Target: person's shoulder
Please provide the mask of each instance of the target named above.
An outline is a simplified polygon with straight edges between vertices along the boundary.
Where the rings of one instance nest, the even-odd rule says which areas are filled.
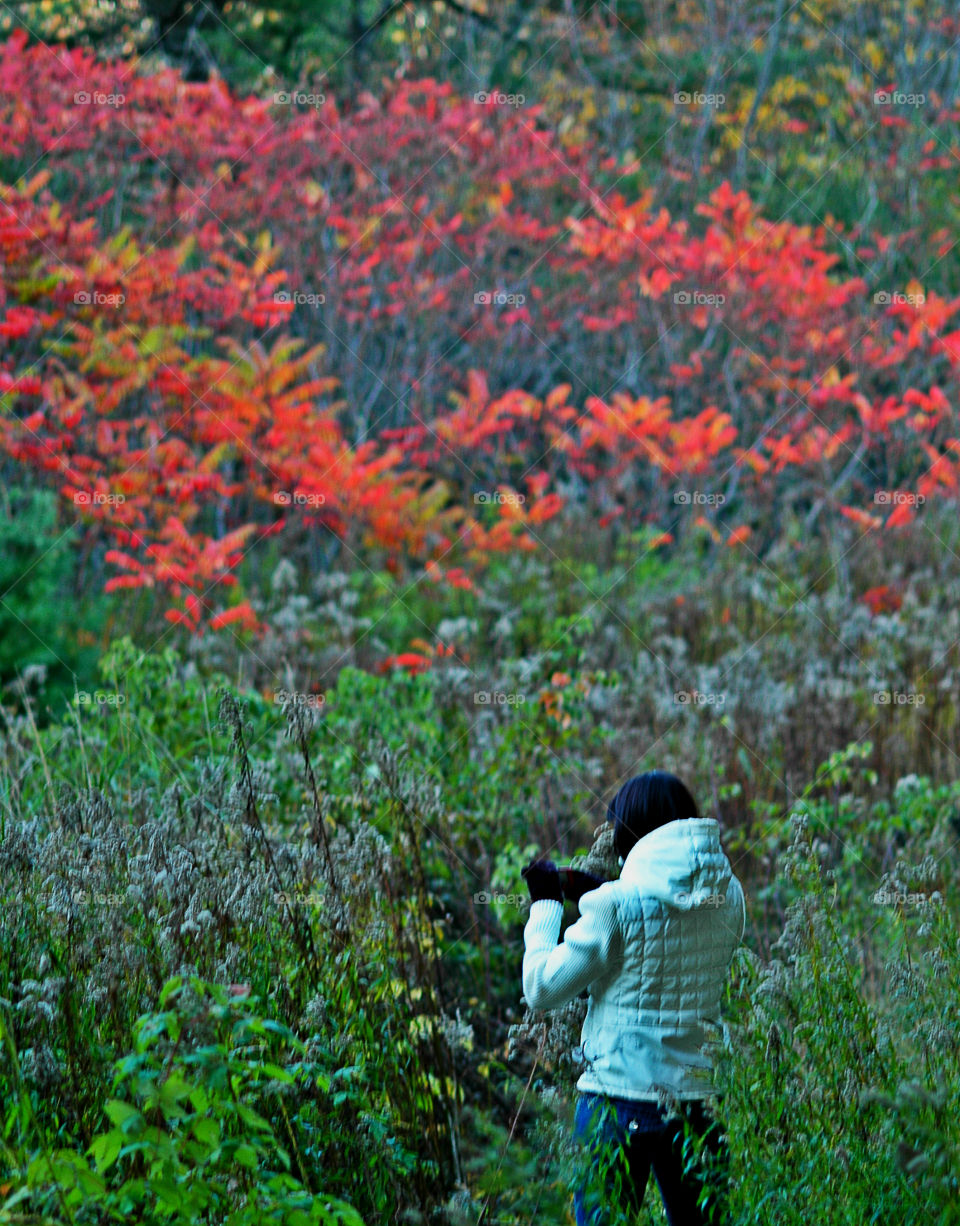
[[[586,912],[600,916],[619,915],[620,904],[624,896],[624,890],[623,883],[618,879],[613,879],[602,883],[598,886],[582,895],[579,903],[581,915]]]
[[[619,896],[623,894],[624,884],[619,877],[601,882],[598,886],[584,894],[583,897],[585,898],[591,895],[598,896],[604,900],[611,898],[615,896]]]

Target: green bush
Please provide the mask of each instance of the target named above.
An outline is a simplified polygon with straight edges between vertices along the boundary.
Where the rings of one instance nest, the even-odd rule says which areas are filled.
[[[106,601],[102,596],[77,600],[72,589],[76,568],[72,530],[57,527],[57,497],[49,491],[6,486],[0,495],[0,686],[8,687],[14,679],[33,675],[32,693],[39,707],[39,723],[47,722],[47,705],[57,707],[74,693],[77,675],[91,676],[96,656],[96,634],[104,622]]]
[[[837,884],[847,865],[828,867],[832,849],[817,832],[828,829],[814,808],[793,818],[793,837],[782,859],[782,876],[792,889],[786,923],[767,960],[742,947],[731,993],[734,1018],[719,1070],[733,1155],[733,1205],[736,1222],[766,1224],[897,1222],[910,1223],[955,1223],[960,1183],[960,1082],[957,1059],[960,1048],[960,943],[953,890],[948,886],[952,841],[942,827],[914,833],[908,858],[898,860],[890,870],[843,892]],[[920,840],[938,843],[938,855],[916,855]]]
[[[296,1058],[306,1050],[289,1029],[252,1011],[256,999],[230,997],[224,987],[194,978],[186,985],[177,977],[166,984],[158,1000],[160,1011],[141,1016],[133,1028],[133,1050],[116,1062],[111,1097],[103,1106],[106,1129],[97,1133],[83,1155],[71,1148],[43,1148],[25,1164],[25,1180],[0,1209],[4,1221],[14,1207],[28,1202],[34,1212],[75,1221],[126,1221],[189,1226],[198,1221],[222,1222],[227,1226],[250,1226],[268,1221],[283,1226],[363,1226],[363,1218],[349,1205],[305,1184],[295,1150],[286,1148],[258,1107],[265,1096],[278,1098],[312,1070]],[[31,1114],[23,1086],[7,1122],[6,1137]],[[10,1031],[3,1027],[9,1055],[17,1066]]]

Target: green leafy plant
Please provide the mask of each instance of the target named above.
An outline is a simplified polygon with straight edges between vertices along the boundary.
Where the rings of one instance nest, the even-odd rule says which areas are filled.
[[[87,1220],[96,1211],[108,1220],[179,1224],[207,1220],[237,1226],[267,1221],[283,1226],[363,1226],[363,1219],[350,1205],[308,1185],[294,1149],[285,1147],[260,1108],[264,1100],[294,1086],[305,1065],[290,1062],[305,1049],[288,1028],[253,1011],[257,998],[229,996],[227,988],[195,978],[169,980],[159,997],[160,1011],[141,1016],[133,1030],[134,1049],[115,1063],[112,1094],[102,1108],[109,1128],[96,1134],[84,1155],[63,1147],[41,1152],[26,1163],[23,1184],[4,1202],[3,1213],[28,1199],[37,1212],[69,1214],[68,1220]]]

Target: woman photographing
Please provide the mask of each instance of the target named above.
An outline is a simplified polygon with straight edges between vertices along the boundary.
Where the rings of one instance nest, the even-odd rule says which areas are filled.
[[[532,901],[524,932],[523,993],[531,1009],[555,1009],[589,989],[589,1004],[580,1042],[587,1066],[579,1079],[574,1136],[585,1144],[592,1169],[612,1141],[618,1156],[606,1172],[604,1204],[591,1205],[586,1185],[573,1196],[577,1226],[606,1226],[614,1196],[625,1210],[640,1211],[651,1168],[657,1180],[670,1226],[721,1222],[720,1188],[712,1187],[703,1207],[697,1206],[703,1181],[693,1172],[684,1173],[684,1121],[704,1141],[708,1152],[723,1161],[719,1124],[707,1115],[705,1099],[713,1093],[710,1047],[722,1031],[720,1006],[732,956],[745,931],[744,893],[720,844],[718,821],[699,816],[694,800],[681,781],[667,772],[653,771],[628,780],[607,809],[621,866],[619,879],[603,882],[584,873],[561,872],[551,861],[537,860],[523,871]],[[560,938],[564,895],[579,903],[580,917]],[[664,1098],[680,1104],[675,1115],[661,1104]]]

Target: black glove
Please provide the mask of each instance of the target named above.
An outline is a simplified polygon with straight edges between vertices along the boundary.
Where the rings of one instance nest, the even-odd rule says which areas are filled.
[[[583,894],[597,888],[603,883],[603,879],[584,871],[570,868],[566,868],[561,871],[561,879],[563,894],[565,898],[578,903]]]
[[[559,870],[551,860],[536,860],[522,870],[522,875],[528,886],[532,902],[550,899],[554,899],[559,902],[563,903],[563,895]]]

